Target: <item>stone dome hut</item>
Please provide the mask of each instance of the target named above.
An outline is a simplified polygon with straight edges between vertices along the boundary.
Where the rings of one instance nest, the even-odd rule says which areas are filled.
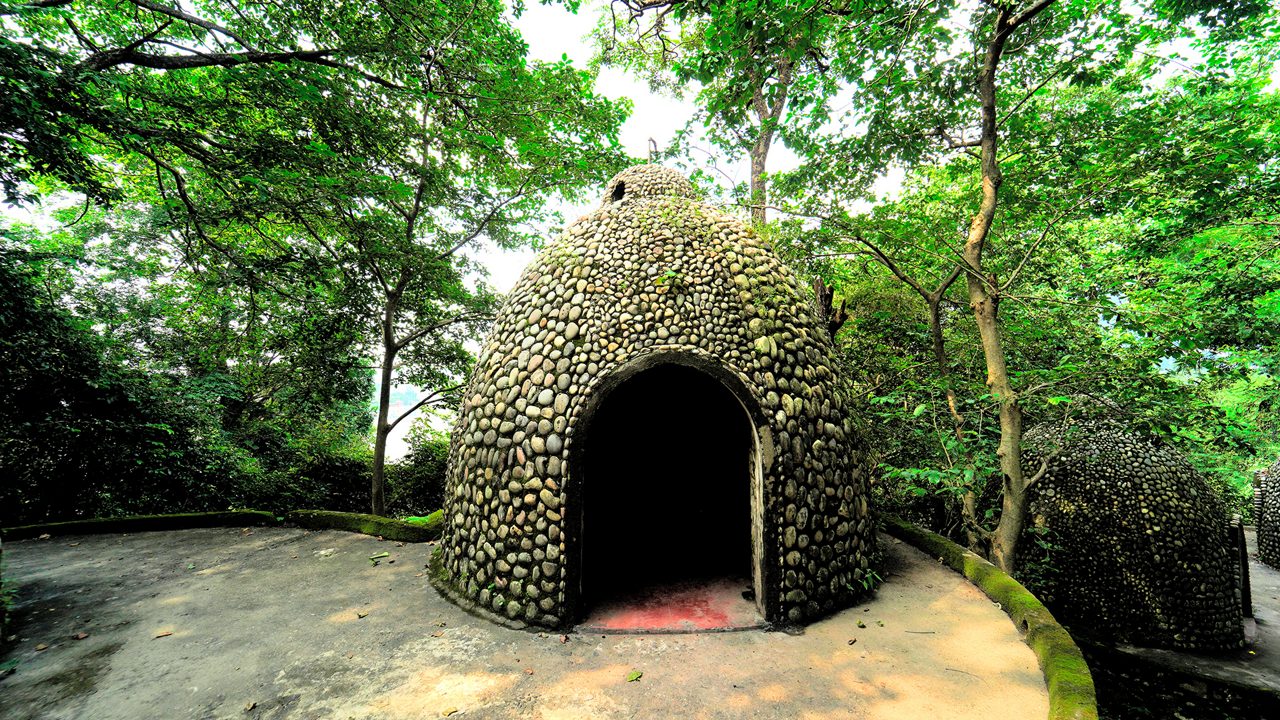
[[[1280,568],[1280,459],[1274,464],[1256,474],[1255,501],[1255,521],[1259,558],[1262,562],[1273,567]]]
[[[437,580],[455,596],[506,618],[547,627],[571,627],[612,588],[695,575],[737,576],[767,622],[801,623],[851,603],[862,595],[873,541],[864,446],[847,414],[847,399],[828,334],[809,293],[751,228],[697,200],[688,179],[659,165],[629,168],[610,181],[600,207],[575,222],[531,262],[505,301],[476,364],[454,428],[447,472],[445,522]]]
[[[1238,552],[1228,539],[1229,520],[1224,502],[1198,472],[1175,450],[1104,420],[1069,425],[1041,424],[1026,433],[1025,471],[1034,473],[1056,449],[1043,478],[1029,491],[1028,534],[1020,543],[1019,563],[1025,583],[1044,600],[1058,619],[1073,630],[1099,640],[1183,649],[1220,649],[1241,647],[1244,637]],[[1048,563],[1036,539],[1049,543]]]

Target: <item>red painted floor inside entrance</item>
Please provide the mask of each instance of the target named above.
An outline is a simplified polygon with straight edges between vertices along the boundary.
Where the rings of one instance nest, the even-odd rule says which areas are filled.
[[[753,601],[743,597],[750,584],[748,580],[725,578],[704,580],[692,580],[656,586],[605,600],[590,611],[588,617],[577,629],[581,632],[612,633],[669,633],[710,632],[749,629],[763,627],[764,623]]]

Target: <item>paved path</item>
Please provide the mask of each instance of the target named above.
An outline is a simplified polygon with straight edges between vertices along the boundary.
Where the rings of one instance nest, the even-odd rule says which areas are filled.
[[[1047,716],[1047,694],[1034,657],[1003,613],[962,578],[914,549],[886,538],[888,580],[874,600],[810,627],[800,636],[755,631],[691,635],[558,635],[512,631],[469,616],[434,593],[423,574],[431,546],[388,543],[355,534],[258,527],[58,538],[6,543],[7,574],[20,584],[12,631],[18,638],[0,650],[0,668],[14,664],[14,672],[0,680],[0,716],[9,720],[192,718],[433,718],[450,713],[463,718],[926,718],[1036,719]],[[376,566],[367,558],[379,552],[391,553]],[[626,681],[633,669],[644,673],[637,682]]]

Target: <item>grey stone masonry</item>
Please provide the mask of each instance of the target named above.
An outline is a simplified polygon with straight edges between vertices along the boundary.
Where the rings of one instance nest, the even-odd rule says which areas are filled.
[[[1023,581],[1044,601],[1061,623],[1096,640],[1181,649],[1220,649],[1241,647],[1244,638],[1237,549],[1228,541],[1228,519],[1224,502],[1198,472],[1174,448],[1141,436],[1112,421],[1098,420],[1069,425],[1042,424],[1025,433],[1024,472],[1036,473],[1048,457],[1046,474],[1029,490],[1028,533],[1020,543],[1019,562]]]
[[[458,414],[449,456],[442,555],[443,580],[462,596],[500,616],[547,627],[564,627],[578,620],[581,509],[576,447],[593,400],[638,368],[669,362],[694,366],[721,380],[741,401],[753,423],[760,515],[754,522],[761,540],[755,561],[767,620],[798,624],[851,604],[864,594],[874,536],[868,505],[868,470],[864,443],[850,420],[845,382],[838,374],[834,349],[809,291],[750,227],[697,200],[692,185],[679,173],[653,164],[628,168],[610,181],[600,207],[573,223],[531,262],[506,300],[481,351]],[[679,502],[679,493],[656,484],[641,491],[670,497],[637,497],[636,512],[654,512],[665,502]]]
[[[1280,569],[1280,459],[1267,469],[1256,473],[1255,504],[1255,521],[1257,532],[1259,558],[1263,563]]]

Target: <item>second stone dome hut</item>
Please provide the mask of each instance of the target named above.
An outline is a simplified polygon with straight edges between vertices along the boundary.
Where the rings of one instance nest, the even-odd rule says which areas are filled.
[[[802,623],[851,603],[864,593],[873,541],[864,445],[852,423],[831,340],[810,293],[751,228],[700,201],[684,176],[659,165],[630,167],[610,181],[601,207],[572,224],[530,264],[508,296],[478,359],[454,428],[449,460],[440,580],[458,597],[508,619],[550,627],[572,626],[611,589],[692,576],[740,577],[762,616],[773,623]]]
[[[1190,650],[1217,650],[1241,647],[1244,637],[1239,555],[1228,539],[1227,507],[1212,487],[1175,448],[1103,419],[1064,425],[1046,422],[1027,431],[1023,470],[1034,472],[1047,460],[1044,476],[1028,491],[1028,536],[1021,541],[1020,566],[1027,584],[1065,626],[1095,640]],[[1049,547],[1048,555],[1036,545],[1037,534]]]
[[[1255,523],[1259,560],[1273,567],[1280,568],[1280,459],[1266,469],[1257,473],[1257,486],[1255,490]]]

